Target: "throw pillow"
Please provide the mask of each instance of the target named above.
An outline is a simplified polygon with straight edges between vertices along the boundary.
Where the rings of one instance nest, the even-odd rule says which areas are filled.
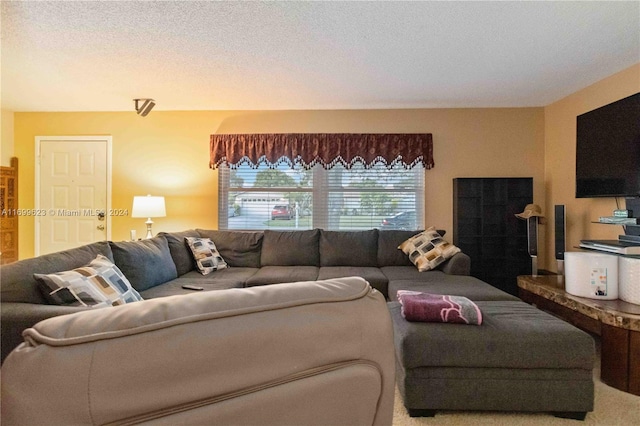
[[[86,266],[67,271],[50,274],[34,274],[34,278],[38,281],[39,285],[45,296],[50,302],[59,305],[102,307],[121,305],[126,303],[144,300],[139,293],[134,289],[119,268],[103,255],[98,256]]]
[[[80,267],[86,265],[101,254],[113,261],[113,255],[108,241],[99,241],[87,245],[53,253],[46,254],[0,266],[1,302],[24,302],[38,304],[49,304],[42,291],[40,291],[38,281],[33,277],[33,273],[48,274]]]
[[[434,227],[430,227],[424,231],[410,238],[402,243],[398,248],[408,255],[410,260],[418,269],[421,273],[435,268],[440,264],[462,250],[457,247],[444,240]]]
[[[189,247],[196,262],[197,268],[202,275],[206,275],[219,269],[227,268],[227,264],[218,251],[213,241],[209,238],[184,237]]]
[[[132,286],[138,291],[143,291],[171,280],[177,278],[177,270],[170,253],[170,251],[167,240],[164,236],[159,235],[153,238],[136,241],[109,242],[113,253],[114,262],[121,270],[129,280]]]
[[[241,267],[260,268],[260,261],[263,237],[263,232],[233,231],[227,231],[196,229],[200,237],[208,238],[216,242],[216,246],[219,252],[229,267]]]
[[[194,261],[190,250],[185,241],[184,237],[200,237],[196,230],[187,230],[187,231],[167,233],[163,232],[157,233],[166,239],[169,247],[170,254],[176,267],[177,276],[183,275],[190,271],[194,270]]]

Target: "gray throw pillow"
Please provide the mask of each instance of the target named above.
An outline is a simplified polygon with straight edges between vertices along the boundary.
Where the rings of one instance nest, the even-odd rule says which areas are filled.
[[[422,231],[390,230],[380,230],[378,234],[378,243],[377,266],[381,267],[388,266],[414,266],[407,256],[402,250],[398,249],[399,245],[411,237],[420,233]]]
[[[167,240],[171,256],[176,266],[177,274],[179,276],[183,275],[190,271],[194,270],[194,260],[190,249],[185,241],[185,237],[201,237],[196,230],[187,230],[187,231],[167,233],[161,232],[158,235],[164,236]]]
[[[122,272],[129,280],[132,286],[139,292],[166,282],[173,279],[177,278],[177,270],[171,256],[167,240],[164,236],[157,236],[152,238],[138,241],[110,242],[115,264],[119,267]]]
[[[213,241],[220,255],[230,267],[246,267],[259,268],[263,236],[263,232],[228,231],[196,229],[200,237],[209,238]]]

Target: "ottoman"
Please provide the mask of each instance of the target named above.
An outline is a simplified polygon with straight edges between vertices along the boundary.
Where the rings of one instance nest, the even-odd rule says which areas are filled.
[[[433,416],[437,410],[548,411],[559,417],[584,419],[586,412],[593,410],[594,388],[592,373],[595,359],[595,343],[590,335],[559,319],[523,302],[517,301],[477,301],[484,317],[482,325],[409,322],[402,317],[400,303],[388,302],[394,328],[394,342],[396,354],[396,381],[405,406],[410,416]]]

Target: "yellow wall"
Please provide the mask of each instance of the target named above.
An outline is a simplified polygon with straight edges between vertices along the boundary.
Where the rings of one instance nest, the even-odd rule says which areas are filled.
[[[639,63],[568,96],[544,108],[545,124],[545,198],[543,207],[547,217],[553,217],[553,205],[558,204],[566,204],[567,236],[567,251],[575,251],[581,239],[615,239],[623,232],[620,226],[594,224],[590,223],[600,216],[611,215],[616,206],[616,198],[575,198],[576,117],[581,114],[636,93],[640,92],[640,63]],[[543,263],[548,270],[557,271],[553,257],[554,249],[554,225],[551,220],[546,227],[546,251],[548,255]],[[624,207],[625,199],[619,199],[620,207]]]
[[[134,195],[154,194],[166,196],[167,217],[154,219],[154,232],[182,230],[197,227],[212,229],[217,227],[217,172],[208,168],[209,135],[213,133],[285,133],[290,132],[325,133],[433,133],[435,168],[426,172],[425,224],[452,231],[452,178],[460,177],[530,176],[534,178],[534,199],[541,204],[544,196],[544,108],[489,108],[483,109],[350,110],[306,111],[153,111],[144,119],[133,112],[15,113],[15,154],[20,160],[20,208],[32,208],[34,204],[34,153],[36,136],[111,135],[113,139],[113,184],[112,207],[129,209]],[[130,229],[136,229],[139,236],[144,234],[144,220],[127,217],[112,217],[112,240],[128,239]],[[34,255],[34,220],[22,217],[20,223],[20,259]]]
[[[10,158],[14,156],[14,112],[2,109],[0,112],[0,165],[5,166],[10,166]]]
[[[20,208],[32,208],[34,203],[34,136],[112,135],[113,139],[113,188],[112,207],[130,209],[133,195],[150,194],[166,196],[168,217],[155,219],[154,231],[173,231],[196,227],[217,228],[217,173],[208,168],[208,140],[211,133],[294,132],[352,132],[356,133],[431,132],[434,136],[435,169],[426,171],[425,224],[452,231],[452,178],[459,177],[532,176],[534,180],[534,201],[542,206],[547,218],[553,218],[553,204],[567,205],[567,247],[571,249],[579,244],[579,240],[601,238],[616,239],[621,227],[591,224],[600,215],[609,215],[616,206],[616,199],[575,199],[575,120],[578,115],[640,91],[640,63],[622,71],[543,108],[285,111],[153,111],[145,119],[131,112],[29,113],[2,111],[2,160],[11,149],[20,161]],[[555,271],[553,255],[553,220],[540,227],[541,248],[540,267]],[[142,219],[112,217],[112,240],[127,239],[131,228],[143,236],[145,227]],[[20,222],[20,258],[31,257],[34,252],[34,225],[32,219],[22,218]]]

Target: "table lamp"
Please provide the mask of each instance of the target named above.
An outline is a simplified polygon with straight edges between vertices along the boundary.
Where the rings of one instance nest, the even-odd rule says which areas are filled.
[[[166,217],[165,200],[163,196],[154,196],[148,195],[146,196],[134,196],[132,211],[132,217],[137,218],[142,217],[146,217],[147,232],[145,238],[153,238],[152,229],[152,223],[153,225],[152,217]]]

